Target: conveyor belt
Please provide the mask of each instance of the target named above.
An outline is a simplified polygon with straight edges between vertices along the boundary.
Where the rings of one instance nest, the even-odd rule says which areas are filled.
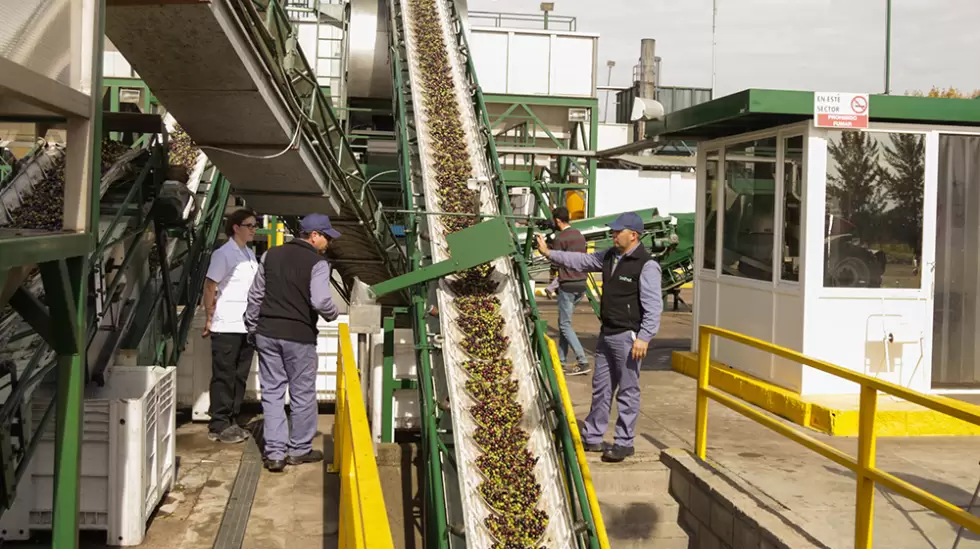
[[[278,2],[271,9],[251,0],[223,0],[163,3],[123,0],[107,0],[106,34],[154,93],[230,182],[234,193],[242,197],[261,214],[296,216],[316,211],[329,214],[343,237],[330,246],[331,261],[348,286],[355,277],[371,285],[405,272],[405,258],[349,146],[332,111],[294,40],[288,39],[291,29]],[[386,304],[404,304],[406,293],[395,293],[382,302]]]
[[[520,276],[509,257],[493,261],[499,283],[497,294],[506,325],[504,335],[510,340],[506,357],[512,360],[519,385],[518,401],[524,411],[523,427],[530,435],[529,449],[538,459],[534,474],[542,489],[537,507],[548,513],[549,521],[540,545],[549,549],[578,547],[573,528],[573,514],[553,433],[556,426],[546,409],[546,392],[537,373],[537,362],[526,328]],[[483,479],[475,464],[482,451],[471,437],[478,426],[468,409],[476,403],[464,387],[468,376],[462,365],[469,358],[462,350],[463,335],[456,326],[458,315],[449,278],[438,281],[435,290],[439,313],[439,329],[442,340],[442,352],[433,356],[433,367],[440,376],[444,375],[450,401],[456,468],[447,471],[447,477],[456,472],[457,482],[448,479],[446,489],[450,515],[458,508],[462,513],[466,548],[488,549],[497,545],[484,523],[492,509],[481,497],[479,487]],[[499,214],[497,190],[490,183],[498,177],[484,152],[485,135],[481,132],[466,71],[467,60],[462,48],[458,48],[455,30],[460,23],[446,1],[436,0],[435,5],[450,61],[458,105],[470,163],[480,191],[480,209],[483,214]],[[425,108],[427,91],[421,79],[418,38],[413,23],[415,4],[412,0],[394,1],[392,32],[398,33],[396,43],[404,41],[408,64],[414,122],[418,145],[415,161],[418,165],[426,210],[432,212],[440,211],[429,121]],[[448,259],[445,228],[441,222],[442,216],[426,216],[433,264]]]

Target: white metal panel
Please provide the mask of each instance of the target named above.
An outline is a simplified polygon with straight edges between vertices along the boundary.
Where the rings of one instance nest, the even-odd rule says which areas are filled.
[[[549,95],[551,43],[550,37],[545,35],[511,33],[508,50],[514,54],[508,58],[508,86],[507,93],[516,94],[526,94]]]
[[[317,33],[317,25],[313,23],[300,23],[295,25],[298,29],[298,40],[300,48],[309,66],[315,70],[317,76],[322,76],[317,63],[317,45],[318,40]]]
[[[598,169],[596,177],[596,196],[595,215],[600,216],[657,207],[662,215],[694,212],[697,193],[694,174],[677,172],[604,169]]]
[[[928,320],[932,314],[931,306],[925,299],[858,299],[846,298],[816,298],[809,302],[807,310],[806,354],[858,372],[924,392],[929,390],[931,361],[925,350]],[[803,374],[803,394],[858,394],[859,385],[807,367]]]
[[[477,71],[479,82],[484,93],[507,93],[509,38],[507,34],[475,31],[469,40],[472,59]]]
[[[625,145],[629,143],[629,132],[630,126],[626,124],[599,123],[598,127],[597,150],[609,149]]]
[[[669,208],[664,212],[669,214],[688,213],[694,212],[696,208],[696,178],[694,173],[688,172],[671,172],[669,184]]]
[[[773,293],[764,289],[747,286],[723,279],[718,286],[718,326],[745,334],[766,341],[772,341],[773,323]],[[715,355],[716,359],[724,363],[735,366],[739,369],[763,380],[779,381],[772,378],[772,356],[768,354],[728,340],[717,338],[712,344],[717,350]]]
[[[551,79],[549,91],[549,95],[574,96],[582,96],[591,97],[593,93],[594,55],[594,40],[588,37],[554,36],[552,40],[550,73]]]

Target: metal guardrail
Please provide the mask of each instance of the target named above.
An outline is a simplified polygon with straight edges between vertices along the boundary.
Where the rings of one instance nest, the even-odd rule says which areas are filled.
[[[946,398],[927,395],[804,355],[798,352],[732,331],[713,326],[699,325],[698,354],[699,363],[697,389],[695,454],[701,459],[705,460],[707,440],[707,407],[709,398],[786,437],[854,472],[857,477],[857,500],[855,522],[855,548],[868,549],[872,547],[875,483],[879,484],[980,535],[980,517],[975,516],[936,496],[876,467],[876,428],[875,424],[878,392],[883,392],[970,423],[980,426],[980,407]],[[709,386],[711,336],[724,338],[782,358],[808,366],[861,385],[859,415],[858,453],[857,459],[769,416],[729,395]]]
[[[332,473],[339,473],[341,483],[339,513],[339,549],[356,548],[393,549],[394,545],[383,496],[361,387],[348,324],[339,324],[339,348],[337,370],[336,406],[334,429],[334,456],[328,470]]]
[[[545,336],[561,395],[565,416],[574,446],[576,458],[581,470],[589,507],[592,511],[594,523],[600,549],[609,549],[610,545],[588,465],[575,415],[571,397],[569,393],[562,369],[556,366],[561,364],[556,343],[551,337]]]
[[[468,11],[468,18],[474,23],[482,23],[488,20],[493,27],[502,28],[521,28],[551,30],[557,30],[573,32],[577,30],[577,18],[572,16],[552,15],[544,13],[537,14],[483,11]]]

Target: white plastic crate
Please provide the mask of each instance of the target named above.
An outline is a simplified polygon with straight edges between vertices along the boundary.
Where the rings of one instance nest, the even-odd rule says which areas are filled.
[[[157,367],[114,367],[107,370],[106,386],[89,388],[85,397],[81,465],[80,530],[106,530],[108,545],[130,546],[142,544],[148,518],[174,484],[176,471],[175,451],[176,369]],[[27,540],[32,530],[51,530],[53,516],[54,458],[54,420],[43,434],[27,472],[18,487],[14,504],[0,519],[0,538],[7,540]],[[35,393],[32,402],[33,419],[36,427],[53,395],[42,389]]]

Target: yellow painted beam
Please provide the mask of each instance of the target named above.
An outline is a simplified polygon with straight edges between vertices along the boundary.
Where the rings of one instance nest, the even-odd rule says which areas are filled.
[[[859,427],[859,395],[815,395],[804,397],[794,392],[757,378],[717,361],[713,361],[710,376],[710,385],[795,423],[822,433],[838,436],[857,436]],[[875,429],[878,436],[929,436],[980,435],[980,427],[937,411],[905,401],[895,399],[883,394],[879,400],[875,423]],[[693,378],[697,377],[697,354],[692,352],[674,351],[672,358],[672,366],[674,370]]]
[[[569,426],[577,460],[583,476],[583,481],[599,544],[601,549],[606,549],[610,547],[599,504],[585,454],[571,399],[564,376],[563,370],[556,366],[562,364],[554,340],[549,337],[545,336],[548,345],[562,400],[563,407]]]

